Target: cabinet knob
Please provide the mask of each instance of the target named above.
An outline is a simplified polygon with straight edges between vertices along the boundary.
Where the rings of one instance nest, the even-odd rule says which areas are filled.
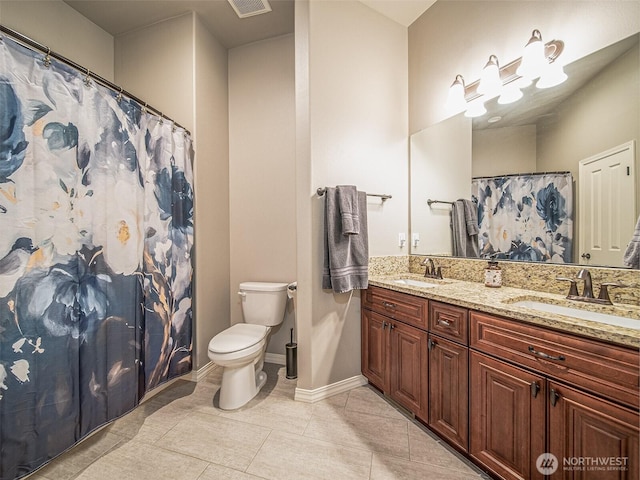
[[[393,324],[391,323],[389,323],[389,326],[390,330],[391,330],[397,327]]]
[[[553,388],[551,388],[550,391],[550,401],[552,406],[555,407],[557,403],[560,398],[560,394]]]
[[[387,322],[383,321],[382,325],[383,331],[389,324]]]
[[[428,346],[428,350],[431,351],[437,344],[434,340],[430,339],[429,339],[427,344]]]

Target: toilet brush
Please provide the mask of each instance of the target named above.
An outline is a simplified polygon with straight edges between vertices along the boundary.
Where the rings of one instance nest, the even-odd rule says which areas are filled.
[[[292,327],[290,333],[291,339],[290,343],[286,344],[286,379],[297,379],[297,343],[293,342],[293,329]]]

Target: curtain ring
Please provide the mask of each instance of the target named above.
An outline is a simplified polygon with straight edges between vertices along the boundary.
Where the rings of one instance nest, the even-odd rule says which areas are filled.
[[[85,76],[84,81],[85,86],[89,87],[91,85],[90,72],[88,68],[87,68]]]
[[[147,113],[147,103],[145,103],[142,109],[142,113]]]
[[[51,50],[48,46],[47,48],[47,53],[43,61],[43,65],[48,68],[51,64],[51,58],[50,56]]]
[[[118,95],[116,97],[116,101],[119,102],[122,100],[123,95],[123,89],[121,86]]]
[[[164,119],[163,114],[164,113],[160,112],[160,119],[159,121],[160,125],[163,125]]]

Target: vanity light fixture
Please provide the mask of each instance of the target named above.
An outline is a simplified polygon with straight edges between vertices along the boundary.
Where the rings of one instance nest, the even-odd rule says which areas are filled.
[[[548,60],[545,54],[541,33],[537,30],[533,30],[531,38],[525,47],[520,65],[515,72],[520,76],[531,80],[540,77],[546,64],[548,64]]]
[[[552,62],[547,65],[542,75],[535,85],[539,88],[548,88],[553,87],[562,83],[568,78],[561,64],[557,62]]]
[[[520,87],[517,82],[512,82],[504,86],[500,95],[498,99],[498,104],[509,104],[514,102],[518,100],[523,97],[523,94]]]
[[[502,82],[500,76],[500,72],[498,64],[498,58],[494,55],[490,55],[489,60],[483,69],[477,91],[479,93],[485,95],[486,98],[491,98],[499,95],[502,89]]]
[[[456,75],[455,79],[451,86],[450,86],[446,105],[448,110],[453,111],[461,111],[466,109],[465,89],[464,80],[461,75]]]
[[[544,45],[540,31],[536,29],[525,47],[523,56],[502,67],[499,66],[498,58],[494,55],[490,55],[489,59],[482,72],[480,79],[466,86],[462,75],[456,75],[455,79],[449,90],[446,107],[451,112],[465,111],[465,116],[474,117],[483,115],[486,111],[484,104],[487,100],[499,96],[498,103],[505,104],[515,102],[524,96],[521,89],[531,84],[533,80],[538,79],[536,83],[537,88],[549,88],[557,85],[568,79],[561,65],[557,60],[564,48],[564,43],[560,40],[552,40]]]
[[[464,115],[467,117],[472,118],[478,117],[484,115],[487,111],[482,97],[479,97],[469,102],[466,110]]]

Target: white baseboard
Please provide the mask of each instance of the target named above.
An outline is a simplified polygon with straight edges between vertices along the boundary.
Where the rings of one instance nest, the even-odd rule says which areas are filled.
[[[286,365],[286,359],[285,355],[266,352],[265,357],[265,362],[270,363],[272,363],[282,365]]]
[[[193,382],[198,382],[202,380],[216,365],[211,361],[199,369],[191,371],[191,377],[188,379]]]
[[[337,394],[345,392],[357,387],[368,384],[368,380],[362,375],[357,375],[355,376],[317,389],[311,390],[296,388],[294,399],[297,401],[308,403],[313,403],[327,398]]]

